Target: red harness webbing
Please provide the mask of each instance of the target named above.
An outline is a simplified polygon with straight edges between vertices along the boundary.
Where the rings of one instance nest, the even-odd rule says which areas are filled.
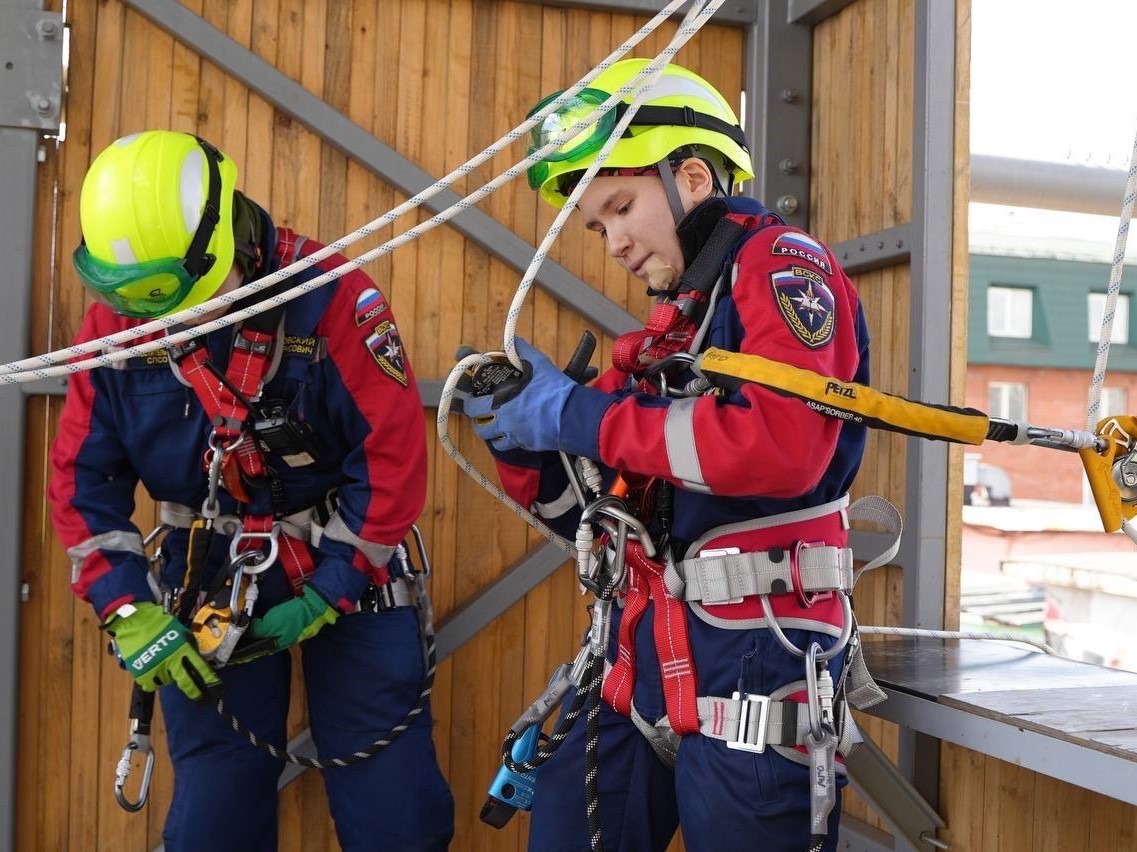
[[[650,601],[655,604],[653,630],[663,685],[666,709],[671,727],[679,734],[698,733],[700,729],[697,701],[697,677],[687,628],[685,607],[682,602],[668,594],[663,580],[664,566],[646,556],[640,543],[631,541],[626,547],[627,585],[624,610],[620,625],[617,660],[603,683],[603,696],[617,712],[630,717],[635,678],[635,630]]]
[[[243,480],[256,481],[264,478],[270,470],[254,437],[243,431],[251,413],[246,402],[259,400],[273,360],[275,347],[280,344],[275,331],[264,331],[242,325],[236,333],[225,377],[228,384],[219,379],[210,361],[208,347],[201,340],[176,361],[178,368],[199,399],[211,423],[219,446],[233,448],[223,464],[221,473],[222,485],[239,503],[247,503],[250,498]],[[307,544],[282,534],[279,540],[279,558],[294,593],[298,595],[304,581],[314,571],[314,563]],[[295,259],[297,247],[294,233],[280,230],[274,257],[282,267]],[[242,518],[243,531],[251,533],[270,533],[274,522],[273,515],[247,515]],[[258,539],[249,539],[242,545],[241,550],[257,548]],[[206,451],[203,463],[207,472],[214,448]]]

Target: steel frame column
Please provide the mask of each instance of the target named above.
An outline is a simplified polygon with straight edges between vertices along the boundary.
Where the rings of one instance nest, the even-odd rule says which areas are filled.
[[[8,386],[0,412],[0,454],[9,460],[8,474],[0,479],[0,506],[11,527],[0,543],[0,573],[3,579],[0,591],[0,629],[5,639],[0,655],[0,696],[9,696],[0,700],[0,849],[14,849],[15,835],[14,821],[19,648],[19,606],[21,599],[21,554],[23,519],[25,397],[13,386]],[[5,259],[0,271],[0,289],[6,296],[5,310],[0,313],[0,362],[7,362],[27,356],[32,276],[33,231],[39,131],[0,127],[0,236],[0,257]]]
[[[0,318],[0,363],[27,356],[32,282],[37,166],[41,133],[58,131],[63,74],[56,62],[57,52],[62,53],[62,20],[56,13],[43,13],[40,0],[0,0],[4,63],[0,80],[0,203],[0,292],[5,293],[6,307]],[[15,810],[20,614],[22,591],[21,549],[22,545],[26,407],[24,395],[9,385],[0,414],[0,453],[10,461],[8,474],[0,482],[0,504],[12,528],[0,544],[0,633],[5,641],[0,656],[0,697],[0,728],[0,851],[15,847]]]
[[[758,0],[756,20],[746,26],[744,91],[746,100],[742,120],[754,160],[755,176],[749,194],[779,213],[790,224],[807,229],[809,222],[812,34],[811,25],[794,23],[790,20],[789,0]]]
[[[956,0],[920,0],[915,7],[912,192],[913,196],[909,341],[910,374],[908,392],[913,399],[940,401],[949,399],[950,322],[952,269],[952,220],[954,180],[955,24]],[[904,565],[904,626],[938,629],[944,626],[947,519],[948,449],[945,443],[910,438],[907,449],[905,523],[911,557]],[[899,766],[924,798],[935,808],[939,799],[939,740],[902,728],[899,747]]]

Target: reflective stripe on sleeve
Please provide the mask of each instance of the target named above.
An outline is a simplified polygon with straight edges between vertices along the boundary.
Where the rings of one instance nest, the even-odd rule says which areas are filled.
[[[353,533],[338,513],[334,513],[324,528],[322,535],[330,539],[351,545],[361,552],[372,566],[378,568],[387,565],[397,546],[368,541]]]
[[[100,550],[110,550],[144,555],[141,535],[135,531],[113,530],[93,536],[67,550],[67,554],[71,561],[72,569],[72,583],[77,583],[83,563],[90,554]]]
[[[703,476],[696,449],[693,416],[698,398],[674,400],[668,408],[664,428],[666,446],[669,466],[674,477],[682,482],[684,488],[704,493],[711,493]]]

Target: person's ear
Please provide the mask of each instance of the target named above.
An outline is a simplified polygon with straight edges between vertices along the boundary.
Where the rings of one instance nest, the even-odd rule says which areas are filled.
[[[714,178],[709,167],[702,159],[691,157],[683,161],[675,173],[676,184],[682,192],[684,190],[696,205],[714,193]]]

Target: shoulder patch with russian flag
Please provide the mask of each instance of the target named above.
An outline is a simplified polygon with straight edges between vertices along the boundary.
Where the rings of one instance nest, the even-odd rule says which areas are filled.
[[[795,265],[789,268],[771,273],[771,279],[775,300],[783,317],[794,336],[811,349],[820,349],[832,340],[836,321],[834,295],[821,275],[804,267]]]
[[[828,259],[827,252],[819,242],[808,235],[800,232],[785,232],[778,236],[772,246],[772,254],[776,256],[791,256],[813,264],[827,274],[832,274],[832,266]]]
[[[355,321],[357,326],[361,326],[378,316],[388,308],[387,302],[381,293],[375,288],[367,288],[357,297],[355,307]]]

